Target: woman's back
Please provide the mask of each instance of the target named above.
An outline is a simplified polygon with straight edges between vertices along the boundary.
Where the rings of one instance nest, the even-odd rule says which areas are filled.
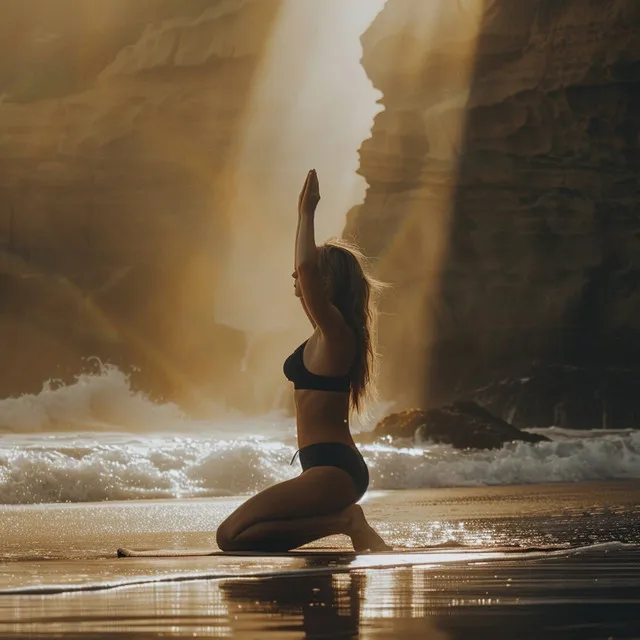
[[[285,374],[294,384],[298,444],[300,448],[320,442],[339,442],[354,446],[349,427],[351,376],[356,349],[353,335],[334,341],[324,340],[315,335],[298,347],[286,360],[283,368]]]

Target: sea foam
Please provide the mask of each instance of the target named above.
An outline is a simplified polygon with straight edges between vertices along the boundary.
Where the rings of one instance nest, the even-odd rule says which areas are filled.
[[[111,365],[101,365],[98,373],[78,375],[74,383],[67,385],[48,380],[39,394],[29,394],[0,400],[0,433],[71,432],[80,430],[111,431],[115,430],[132,431],[158,430],[164,427],[174,427],[186,418],[174,403],[154,403],[143,394],[133,389],[128,375]]]
[[[115,368],[105,367],[97,374],[80,376],[72,385],[46,385],[39,394],[0,400],[0,504],[17,504],[217,496],[248,494],[297,475],[300,463],[289,464],[296,448],[294,419],[277,414],[248,418],[213,405],[208,416],[193,421],[174,404],[154,402],[132,389],[128,377]],[[640,431],[571,432],[549,429],[550,443],[511,443],[496,451],[459,451],[447,446],[427,443],[402,447],[383,444],[363,445],[361,449],[369,466],[372,489],[396,489],[586,481],[640,478]]]
[[[0,440],[0,503],[12,504],[217,496],[253,493],[275,483],[292,477],[299,472],[299,464],[288,464],[295,450],[295,444],[264,439],[220,439],[216,437],[130,437],[114,434],[89,438],[84,434],[72,440],[52,437],[41,444]],[[495,451],[456,451],[447,447],[401,448],[379,445],[363,445],[362,451],[369,465],[372,489],[392,489],[562,482],[640,478],[640,432],[592,439],[531,444],[515,442]]]

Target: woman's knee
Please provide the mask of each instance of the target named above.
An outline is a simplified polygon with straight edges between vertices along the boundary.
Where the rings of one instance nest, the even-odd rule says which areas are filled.
[[[233,550],[233,543],[235,538],[239,532],[237,513],[238,509],[228,516],[223,521],[218,527],[216,531],[216,542],[219,548],[223,551],[229,551]]]
[[[216,542],[219,548],[223,551],[231,551],[242,550],[236,539],[244,530],[255,523],[250,519],[245,518],[236,510],[219,525],[216,531]]]
[[[216,543],[220,550],[225,551],[233,551],[233,537],[226,522],[223,522],[218,528],[216,532]]]

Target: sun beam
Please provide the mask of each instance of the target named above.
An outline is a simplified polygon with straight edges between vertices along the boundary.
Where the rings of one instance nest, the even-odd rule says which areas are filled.
[[[376,170],[383,180],[396,181],[396,187],[389,188],[382,180],[375,192],[368,194],[359,220],[374,216],[386,231],[386,237],[374,239],[382,247],[377,254],[377,275],[393,285],[385,299],[380,324],[380,336],[386,363],[382,378],[383,396],[398,403],[397,408],[420,406],[425,402],[424,390],[428,385],[429,367],[428,356],[437,338],[436,326],[447,309],[439,300],[441,273],[449,242],[461,151],[464,141],[468,104],[478,41],[486,0],[461,0],[455,3],[448,0],[408,0],[391,2],[366,35],[365,47],[378,49],[372,73],[386,92],[382,100],[384,111],[380,116],[370,142],[370,153],[376,155]],[[349,231],[359,240],[361,232],[357,220]]]
[[[282,336],[276,352],[283,353],[305,329],[305,320],[293,295],[290,275],[293,265],[297,196],[307,170],[316,167],[321,180],[322,200],[317,217],[317,243],[342,232],[348,208],[363,201],[366,183],[356,172],[359,162],[357,151],[362,141],[369,135],[380,94],[374,90],[360,63],[362,52],[360,37],[383,6],[385,0],[284,0],[270,42],[255,80],[250,103],[245,112],[234,176],[235,198],[227,217],[231,225],[229,255],[216,292],[216,320],[248,332],[250,336],[270,334]],[[265,381],[279,372],[269,357],[264,369]]]

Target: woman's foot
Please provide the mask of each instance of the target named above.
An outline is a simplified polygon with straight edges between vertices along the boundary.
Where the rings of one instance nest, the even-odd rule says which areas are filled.
[[[393,548],[388,546],[375,530],[370,526],[365,517],[362,508],[357,504],[347,508],[347,513],[349,520],[349,525],[347,533],[351,539],[355,552],[368,551],[389,551]]]

